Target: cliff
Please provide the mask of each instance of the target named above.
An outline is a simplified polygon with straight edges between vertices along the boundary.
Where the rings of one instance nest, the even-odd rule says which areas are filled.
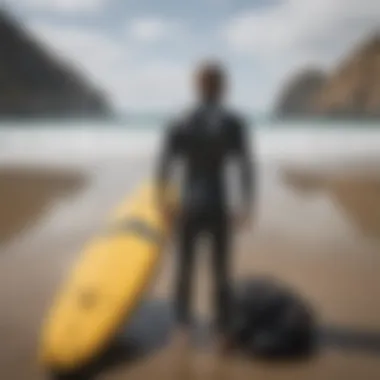
[[[0,10],[0,118],[30,117],[104,117],[111,113],[110,107],[104,95],[91,84],[77,74],[73,68],[65,66],[45,49],[36,41],[31,38],[27,31],[7,12]]]
[[[376,35],[363,43],[343,60],[330,74],[319,80],[317,76],[300,74],[297,80],[293,81],[280,96],[280,100],[274,108],[277,115],[289,117],[298,116],[336,117],[347,118],[380,118],[380,83],[378,79],[380,75],[380,35]],[[302,84],[306,82],[306,86]]]
[[[320,71],[313,69],[309,69],[292,77],[289,82],[287,82],[281,94],[280,94],[278,102],[276,106],[276,114],[279,116],[301,116],[310,114],[312,110],[312,106],[314,99],[319,91],[320,91],[325,81],[325,75]]]
[[[322,88],[315,100],[313,105],[314,111],[318,115],[351,117],[364,118],[380,118],[380,35],[374,37],[360,47],[339,66]]]

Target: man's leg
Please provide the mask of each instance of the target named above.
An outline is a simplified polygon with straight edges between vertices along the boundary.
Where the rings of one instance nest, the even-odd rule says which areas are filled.
[[[182,341],[188,341],[192,319],[191,312],[192,280],[193,275],[196,233],[196,224],[189,218],[181,222],[178,232],[178,248],[175,290],[175,305],[176,321],[178,325],[177,338]]]
[[[230,342],[231,318],[230,271],[230,230],[228,220],[224,214],[214,218],[211,229],[213,243],[212,250],[212,263],[214,275],[214,299],[215,305],[214,309],[216,314],[216,326],[219,342],[223,350],[229,348]]]

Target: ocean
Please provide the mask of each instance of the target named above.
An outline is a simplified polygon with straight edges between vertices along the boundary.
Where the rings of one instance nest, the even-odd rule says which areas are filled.
[[[166,120],[152,117],[135,118],[125,120],[103,121],[62,121],[4,122],[0,123],[0,163],[13,163],[66,164],[92,161],[102,159],[118,159],[123,157],[152,158],[157,152]],[[372,161],[380,157],[380,123],[334,122],[304,120],[280,122],[269,119],[260,119],[252,123],[251,136],[251,143],[255,148],[258,159],[267,162],[286,162],[299,165],[324,164],[330,165],[339,162],[356,161],[370,157]]]

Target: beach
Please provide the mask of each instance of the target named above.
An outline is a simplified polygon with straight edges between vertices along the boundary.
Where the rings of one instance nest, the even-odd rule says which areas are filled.
[[[380,210],[380,134],[372,131],[360,138],[348,134],[340,150],[331,146],[331,134],[308,137],[306,131],[298,151],[290,133],[282,142],[268,143],[274,139],[267,135],[258,139],[258,177],[255,212],[251,228],[238,234],[234,243],[233,273],[236,280],[249,276],[268,275],[280,280],[307,299],[316,311],[320,324],[331,329],[342,329],[348,332],[364,331],[373,337],[380,336]],[[153,170],[158,138],[149,138],[104,134],[93,141],[74,132],[53,150],[48,131],[44,142],[31,142],[30,131],[12,139],[23,142],[4,148],[0,154],[0,338],[0,379],[35,380],[46,378],[43,370],[37,366],[36,355],[41,323],[59,285],[77,258],[83,245],[101,229],[110,211],[131,192],[133,188]],[[311,360],[299,363],[264,363],[236,356],[219,360],[211,348],[189,351],[181,367],[173,364],[179,358],[175,348],[170,343],[149,357],[136,363],[121,364],[106,371],[100,378],[109,380],[154,378],[159,379],[246,379],[251,378],[280,379],[380,379],[380,349],[333,344],[324,346]],[[210,283],[207,251],[199,255],[199,271],[196,287],[195,307],[199,316],[208,317],[210,313]],[[174,269],[174,254],[169,250],[165,256],[159,273],[150,292],[152,297],[170,299]],[[139,146],[132,140],[139,139]],[[44,144],[51,149],[43,149]]]

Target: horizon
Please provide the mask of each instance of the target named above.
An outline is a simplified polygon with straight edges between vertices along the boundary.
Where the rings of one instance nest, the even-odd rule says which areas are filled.
[[[117,0],[13,0],[1,4],[19,19],[35,38],[65,61],[78,67],[92,82],[109,96],[116,114],[167,113],[194,101],[190,79],[194,65],[201,60],[210,57],[222,60],[230,71],[232,86],[229,104],[250,113],[270,114],[274,104],[285,83],[295,74],[311,67],[327,72],[336,66],[342,57],[347,56],[355,46],[375,32],[380,18],[380,5],[368,0],[359,2],[338,0],[331,2],[324,0],[316,3],[311,0],[273,0],[265,2],[261,0],[215,0],[195,1],[191,4],[180,4],[173,0],[163,0],[159,4],[152,0],[145,0],[125,2]]]

